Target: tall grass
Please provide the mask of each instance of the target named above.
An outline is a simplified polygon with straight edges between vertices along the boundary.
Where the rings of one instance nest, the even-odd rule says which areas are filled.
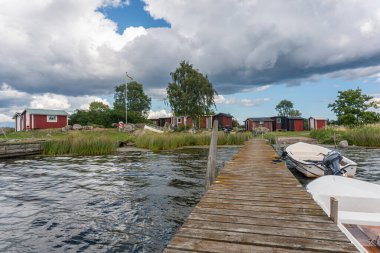
[[[85,137],[78,137],[76,138],[70,137],[65,139],[59,140],[54,140],[46,142],[43,146],[42,155],[49,155],[53,156],[58,155],[105,155],[115,153],[117,148],[117,144],[112,138],[106,137],[91,138]]]
[[[310,135],[310,137],[318,140],[318,143],[325,144],[334,144],[334,142],[338,142],[342,140],[345,130],[341,130],[340,128],[330,126],[324,129],[315,129],[311,130]],[[335,133],[335,137],[334,136]]]
[[[167,150],[174,149],[179,147],[188,146],[202,146],[210,144],[211,134],[209,133],[200,133],[196,134],[184,133],[171,133],[157,134],[151,133],[140,136],[135,138],[135,145],[136,147],[149,149],[153,151]],[[230,134],[218,133],[218,145],[241,145],[252,137],[252,133],[244,133]]]
[[[376,147],[380,147],[380,125],[366,125],[366,126],[354,128],[349,130],[345,132],[344,137],[348,142],[350,144],[361,146]]]
[[[342,140],[347,140],[350,145],[364,146],[371,147],[380,147],[380,124],[373,124],[371,125],[367,125],[350,128],[345,128],[329,127],[326,129],[311,130],[310,137],[317,139],[319,143],[328,144],[334,144],[334,134],[335,132],[336,143]]]

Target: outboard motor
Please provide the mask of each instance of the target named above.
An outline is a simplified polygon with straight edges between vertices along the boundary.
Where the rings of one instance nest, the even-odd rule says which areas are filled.
[[[327,153],[322,162],[322,164],[325,168],[325,175],[337,175],[341,174],[340,163],[343,158],[343,157],[339,152],[335,151],[331,151]]]

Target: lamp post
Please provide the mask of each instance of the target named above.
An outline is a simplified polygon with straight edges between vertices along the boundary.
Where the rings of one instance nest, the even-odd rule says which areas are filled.
[[[127,74],[127,71],[126,73],[126,77],[125,92],[125,111],[126,119],[125,123],[127,124],[127,92],[128,78],[131,82],[133,79],[133,78]]]

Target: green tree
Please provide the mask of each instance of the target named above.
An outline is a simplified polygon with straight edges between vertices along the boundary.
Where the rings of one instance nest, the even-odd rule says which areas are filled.
[[[291,101],[284,99],[279,102],[275,108],[276,111],[278,111],[278,116],[290,116],[290,113],[293,109],[293,103]]]
[[[172,79],[167,88],[167,101],[171,108],[174,115],[179,116],[191,116],[196,127],[201,116],[210,114],[215,106],[214,97],[217,93],[214,89],[212,84],[208,79],[207,75],[203,75],[199,70],[193,68],[193,65],[185,61],[182,61],[179,66],[174,72],[170,73]]]
[[[287,116],[294,117],[299,117],[303,114],[298,110],[296,109],[292,109],[289,111],[289,115]]]
[[[89,106],[89,110],[76,110],[70,117],[70,124],[92,125],[96,125],[106,127],[111,127],[114,121],[112,117],[112,111],[109,107],[109,106],[101,102],[93,101]]]
[[[338,96],[334,103],[329,104],[328,107],[336,114],[337,118],[339,124],[348,125],[357,125],[369,123],[374,123],[380,121],[380,115],[377,113],[372,111],[368,111],[368,109],[378,107],[376,103],[372,101],[373,97],[363,94],[361,88],[354,89],[350,89],[345,91],[338,91]]]
[[[105,104],[101,102],[94,101],[89,105],[89,109],[88,114],[89,112],[89,118],[92,124],[101,126],[106,127],[111,127],[113,122],[113,120],[111,117],[111,110],[108,105]]]
[[[128,122],[135,123],[145,122],[149,112],[151,105],[151,98],[145,94],[143,89],[143,85],[134,81],[127,84],[127,100],[128,118]],[[125,122],[125,83],[115,87],[114,100],[114,110],[117,118],[117,122],[121,120]]]

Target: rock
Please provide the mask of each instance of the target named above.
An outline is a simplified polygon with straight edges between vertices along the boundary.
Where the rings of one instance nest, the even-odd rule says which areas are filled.
[[[124,126],[123,132],[127,132],[130,133],[134,131],[135,130],[135,126],[132,124],[128,124]]]
[[[93,126],[83,126],[83,130],[93,130]]]
[[[81,130],[83,127],[79,124],[74,124],[72,128],[74,130]]]
[[[339,142],[338,147],[343,148],[345,148],[349,146],[348,143],[348,141],[347,140],[343,140]]]

